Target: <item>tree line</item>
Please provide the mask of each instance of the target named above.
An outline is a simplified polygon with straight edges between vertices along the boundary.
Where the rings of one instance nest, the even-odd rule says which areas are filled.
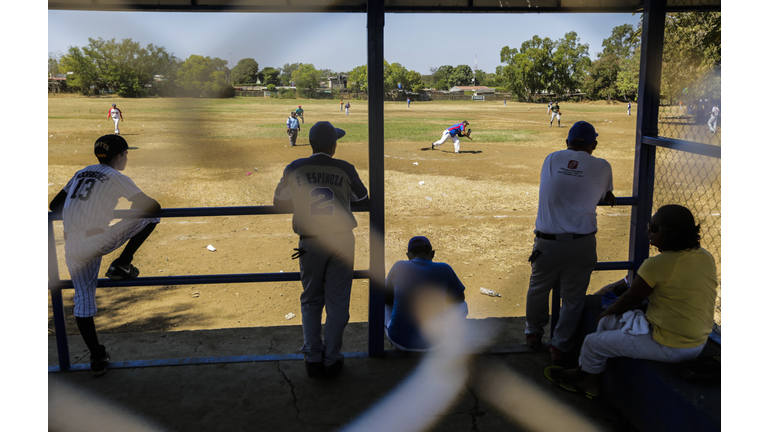
[[[295,63],[261,69],[254,58],[241,59],[230,71],[225,60],[197,55],[181,60],[161,47],[150,44],[144,47],[130,39],[120,41],[89,38],[89,44],[82,48],[70,47],[66,54],[49,55],[49,75],[67,74],[67,87],[87,95],[109,91],[124,97],[135,97],[150,94],[165,96],[228,97],[234,95],[234,85],[261,83],[271,91],[280,86],[294,86],[301,97],[311,97],[324,79],[331,76],[345,75],[350,90],[367,93],[367,65],[361,65],[348,72],[337,72],[327,69],[316,69],[313,64]],[[500,52],[501,65],[491,74],[466,65],[430,67],[430,76],[409,70],[399,63],[384,62],[384,92],[401,90],[417,92],[425,88],[447,90],[454,86],[482,85],[512,94],[521,100],[527,101],[578,94],[594,100],[635,100],[638,91],[641,29],[625,23],[613,29],[610,36],[602,41],[602,50],[594,61],[589,58],[589,45],[581,43],[576,31],[567,32],[562,38],[555,40],[534,36],[516,48],[503,47]],[[720,99],[720,12],[687,12],[667,15],[662,73],[662,97],[671,100],[685,100],[703,98]]]

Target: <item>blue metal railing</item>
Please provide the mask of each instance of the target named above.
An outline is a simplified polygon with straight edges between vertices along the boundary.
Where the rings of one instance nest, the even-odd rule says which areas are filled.
[[[60,280],[53,227],[53,222],[62,219],[60,214],[48,212],[48,258],[49,262],[48,287],[51,294],[53,317],[59,361],[59,366],[49,366],[49,371],[82,370],[86,365],[80,365],[75,367],[71,366],[64,314],[62,290],[74,288],[71,279]],[[225,274],[213,275],[163,276],[151,276],[119,281],[102,278],[98,280],[98,288],[147,286],[186,285],[300,281],[300,272]],[[239,216],[250,215],[287,214],[271,206],[244,206],[240,207],[180,208],[163,209],[160,213],[151,215],[135,210],[115,210],[116,219],[155,216],[163,218],[185,217]],[[137,367],[167,365],[179,365],[252,361],[266,361],[294,359],[295,355],[284,355],[279,358],[272,356],[243,356],[199,359],[174,359],[159,361],[146,361],[116,362],[113,367]],[[599,262],[595,270],[631,270],[633,266],[631,261]],[[556,288],[553,298],[552,319],[552,329],[555,326],[559,312],[559,292]],[[354,279],[370,279],[370,270],[354,270]],[[617,205],[633,205],[636,199],[629,197],[617,198]],[[353,205],[351,209],[355,212],[368,212],[367,207]],[[345,356],[360,357],[361,353],[345,353]],[[383,335],[383,319],[380,331]]]
[[[117,287],[210,284],[300,281],[300,272],[228,274],[212,275],[168,276],[162,277],[154,276],[137,278],[121,281],[113,281],[107,278],[98,279],[98,288]],[[73,289],[72,279],[60,280],[53,227],[53,221],[62,220],[62,215],[49,212],[47,224],[48,238],[48,287],[50,292],[59,363],[59,368],[49,368],[49,371],[62,370],[69,370],[71,366],[64,315],[62,289]],[[149,215],[138,210],[115,210],[115,219],[145,217],[159,217],[163,218],[260,215],[273,214],[286,214],[286,212],[278,210],[273,206],[242,206],[238,207],[178,208],[163,209],[159,213]],[[369,270],[354,270],[353,279],[369,279]],[[369,207],[352,204],[352,212],[367,212]]]

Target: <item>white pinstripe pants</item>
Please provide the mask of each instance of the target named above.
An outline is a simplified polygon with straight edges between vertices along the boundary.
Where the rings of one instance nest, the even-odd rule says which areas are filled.
[[[84,232],[74,233],[66,233],[65,248],[65,259],[67,267],[73,282],[75,292],[74,301],[75,305],[74,312],[75,317],[92,317],[96,315],[97,309],[95,297],[98,277],[102,256],[112,252],[121,246],[131,238],[140,232],[150,223],[158,223],[161,218],[144,218],[140,219],[125,219],[106,229],[104,233],[86,237]]]

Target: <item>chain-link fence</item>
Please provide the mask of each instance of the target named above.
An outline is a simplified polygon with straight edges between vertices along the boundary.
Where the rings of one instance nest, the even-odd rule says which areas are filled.
[[[659,136],[715,146],[721,146],[720,95],[719,12],[691,12],[667,15],[662,71],[662,101],[659,110]],[[718,282],[718,291],[715,321],[720,326],[721,259],[721,159],[658,146],[656,154],[656,170],[653,203],[653,211],[666,204],[680,204],[691,210],[701,227],[701,246],[708,250],[716,259]],[[686,3],[680,0],[670,0],[668,5]],[[713,25],[718,29],[715,35],[712,30]],[[713,49],[713,41],[718,43]]]

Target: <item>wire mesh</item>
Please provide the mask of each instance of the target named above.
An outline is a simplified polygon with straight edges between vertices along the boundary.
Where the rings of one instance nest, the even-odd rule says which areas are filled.
[[[717,11],[668,13],[666,17],[663,55],[662,61],[661,102],[659,109],[659,136],[696,142],[706,144],[720,146],[722,121],[721,88],[721,13]],[[687,6],[689,2],[678,0],[670,0],[668,6]]]
[[[717,268],[718,290],[715,314],[715,322],[721,326],[720,310],[721,306],[721,159],[663,148],[657,148],[655,184],[653,200],[653,213],[662,206],[668,204],[677,204],[687,207],[693,214],[697,223],[701,224],[701,246],[713,255]],[[657,253],[652,250],[651,255]]]

